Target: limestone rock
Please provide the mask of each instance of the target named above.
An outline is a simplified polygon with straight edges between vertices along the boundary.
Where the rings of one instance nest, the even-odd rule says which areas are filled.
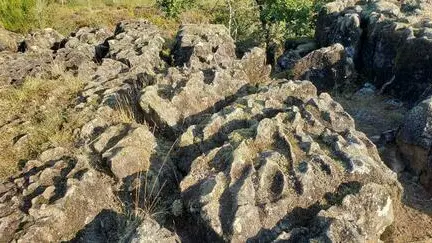
[[[7,188],[1,192],[0,208],[12,210],[13,214],[0,215],[1,233],[0,240],[7,242],[14,240],[18,242],[43,242],[69,240],[83,227],[104,208],[116,209],[115,202],[115,196],[110,185],[112,183],[110,179],[89,168],[86,160],[82,158],[75,158],[63,152],[59,155],[60,149],[46,153],[40,157],[42,163],[40,166],[32,167],[18,175],[9,179],[9,183],[5,181]]]
[[[48,28],[28,34],[20,45],[20,50],[24,52],[25,51],[36,52],[34,53],[40,52],[44,52],[48,50],[54,50],[59,49],[64,38],[64,36],[52,29]]]
[[[156,142],[152,133],[145,127],[138,127],[127,135],[114,146],[107,150],[102,156],[107,163],[113,173],[117,178],[121,179],[134,174],[140,171],[147,171],[150,166],[150,159],[156,148]]]
[[[431,94],[430,88],[431,78],[430,71],[432,67],[430,59],[432,48],[430,30],[430,21],[423,20],[428,18],[427,13],[432,9],[431,5],[421,1],[412,5],[412,3],[404,3],[400,8],[398,2],[381,0],[372,2],[352,1],[335,1],[327,4],[321,11],[318,18],[315,38],[322,47],[340,43],[345,47],[347,54],[368,78],[373,81],[373,85],[380,89],[385,84],[385,91],[405,101],[412,103],[422,100]],[[414,15],[409,9],[419,8],[421,4],[423,9]]]
[[[339,88],[342,86],[347,84],[355,79],[355,70],[353,60],[347,53],[344,47],[340,44],[334,44],[334,45],[324,48],[316,50],[310,53],[296,62],[295,63],[292,69],[292,74],[294,79],[308,80],[312,81],[317,88],[321,91],[331,90]]]
[[[225,27],[217,25],[185,25],[179,32],[173,54],[176,66],[169,67],[160,57],[164,42],[157,27],[144,20],[122,21],[113,34],[103,29],[82,28],[58,43],[54,32],[30,36],[27,41],[32,48],[23,53],[0,52],[0,76],[10,83],[39,75],[55,79],[59,73],[77,76],[85,82],[85,87],[68,109],[78,112],[81,124],[74,131],[75,147],[70,149],[51,148],[25,163],[19,173],[0,182],[0,241],[33,242],[117,242],[121,241],[144,242],[160,242],[259,241],[332,239],[336,241],[377,240],[382,232],[392,221],[392,204],[399,199],[400,187],[394,175],[381,161],[375,146],[364,134],[355,130],[354,121],[328,93],[319,94],[311,81],[271,80],[263,49],[255,48],[241,58],[235,57],[235,46]],[[305,55],[303,61],[314,70],[305,72],[325,73],[348,55],[340,44]],[[338,86],[340,74],[326,81]],[[380,11],[392,12],[390,5],[380,4]],[[330,56],[326,56],[325,50],[330,50]]]
[[[4,51],[8,51],[15,52],[18,50],[18,45],[21,40],[22,42],[22,37],[19,35],[15,33],[9,31],[0,26],[0,52]]]
[[[362,133],[355,131],[353,119],[327,94],[317,95],[315,87],[308,81],[280,81],[260,90],[256,93],[243,97],[200,123],[189,128],[181,137],[174,159],[187,174],[180,184],[184,204],[189,213],[206,227],[215,235],[207,234],[208,240],[215,240],[219,238],[229,241],[271,241],[276,239],[283,230],[288,234],[294,234],[298,227],[317,217],[320,210],[325,209],[327,205],[335,205],[347,195],[351,194],[356,195],[362,187],[372,182],[382,185],[382,194],[391,200],[398,200],[399,187],[394,174],[382,162],[374,145]],[[377,219],[377,229],[368,231],[366,238],[376,239],[393,220],[389,218]],[[365,204],[359,205],[372,214],[376,208]],[[343,230],[339,226],[334,234],[342,234]],[[291,220],[295,215],[305,217]],[[308,239],[314,239],[313,234],[309,234]],[[323,199],[327,204],[320,204]],[[308,232],[312,227],[306,226]]]
[[[140,100],[140,104],[150,124],[153,123],[171,136],[178,133],[182,127],[199,122],[203,117],[214,112],[244,93],[248,86],[255,85],[269,81],[270,67],[265,64],[265,51],[256,47],[239,60],[235,60],[233,41],[227,34],[226,28],[218,25],[205,26],[197,25],[187,25],[182,28],[178,34],[173,57],[189,64],[182,68],[169,68],[166,76],[157,76],[154,85],[143,88]],[[209,61],[201,59],[208,55]],[[216,59],[225,63],[215,62]],[[188,49],[191,53],[187,54]]]
[[[151,219],[147,218],[140,224],[135,234],[132,238],[130,242],[133,243],[160,243],[158,242],[167,243],[172,243],[181,242],[180,238],[170,231],[162,227],[155,221]]]
[[[409,112],[405,118],[405,120],[397,136],[398,146],[403,156],[410,162],[406,165],[416,173],[420,177],[420,181],[425,187],[430,189],[432,184],[432,166],[429,152],[432,146],[432,98],[428,98],[420,103]]]
[[[162,50],[163,45],[165,41],[160,35],[158,28],[145,20],[133,20],[131,21],[124,21],[118,24],[113,38],[107,40],[107,42],[103,45],[110,50],[107,53],[108,57],[122,62],[131,68],[131,72],[138,73],[147,72],[151,72],[155,69],[161,69],[164,63],[160,59],[159,54]]]
[[[235,48],[234,41],[230,36],[226,27],[222,25],[183,25],[177,36],[177,43],[174,49],[174,56],[175,64],[179,66],[187,65],[188,67],[195,68],[201,68],[207,65],[224,67],[228,67],[235,58]]]
[[[380,241],[380,236],[384,231],[394,220],[393,207],[393,202],[388,192],[380,185],[371,183],[362,187],[358,195],[349,195],[343,199],[341,206],[334,206],[325,211],[321,211],[318,215],[322,224],[328,224],[325,236],[333,242],[349,241],[350,242],[368,242],[366,241],[376,242]]]

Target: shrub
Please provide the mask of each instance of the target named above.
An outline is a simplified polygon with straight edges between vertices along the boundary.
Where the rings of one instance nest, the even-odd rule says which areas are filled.
[[[230,4],[223,4],[215,7],[213,13],[214,11],[214,17],[212,22],[215,23],[223,24],[228,27],[231,35],[236,42],[240,52],[242,53],[248,50],[250,47],[259,45],[262,40],[262,31],[260,21],[260,17],[259,13],[258,6],[254,0],[239,0],[235,1],[231,1]]]
[[[193,0],[157,0],[156,2],[158,6],[159,7],[166,13],[168,17],[177,17],[178,15],[186,6],[190,5],[195,1]]]
[[[35,12],[36,0],[0,0],[0,20],[3,25],[7,29],[18,32],[26,32],[34,27],[32,23],[34,23],[36,19]]]
[[[285,28],[285,37],[290,37],[305,36],[313,34],[313,28],[314,24],[313,20],[314,16],[314,10],[315,0],[266,0],[261,2],[261,19],[264,24],[269,24],[282,23]]]

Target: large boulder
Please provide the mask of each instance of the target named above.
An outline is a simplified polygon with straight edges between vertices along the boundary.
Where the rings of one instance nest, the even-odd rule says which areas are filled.
[[[246,241],[272,241],[287,234],[293,235],[303,232],[306,239],[313,240],[317,235],[330,233],[335,241],[348,239],[358,243],[366,240],[377,241],[384,229],[392,223],[391,204],[397,200],[400,190],[394,174],[382,163],[375,145],[362,133],[355,131],[353,119],[326,93],[319,95],[312,83],[305,81],[276,81],[269,86],[261,88],[257,93],[245,96],[199,123],[188,128],[180,137],[173,160],[178,162],[179,168],[187,174],[180,184],[183,204],[188,213],[202,225],[202,230],[207,233],[207,240]],[[355,221],[356,230],[349,220],[350,217],[362,217],[362,212],[366,215],[374,215],[378,209],[383,211],[382,215],[373,217],[367,222]],[[322,217],[340,217],[340,221],[327,221],[329,225],[318,228],[312,223]],[[344,209],[355,203],[356,209],[351,210],[330,208],[342,202]],[[347,229],[353,230],[349,237],[343,236]],[[367,200],[362,199],[376,193],[377,197]]]
[[[384,87],[384,91],[409,102],[415,102],[431,94],[430,84],[432,81],[430,72],[432,65],[430,60],[432,45],[430,30],[431,23],[427,15],[432,6],[424,1],[418,1],[419,6],[415,6],[408,2],[400,6],[399,2],[378,0],[380,1],[337,1],[329,3],[323,7],[318,18],[315,37],[320,46],[328,46],[338,42],[346,47],[347,54],[352,57],[359,69],[379,88]],[[414,15],[412,9],[416,10]]]
[[[316,50],[295,62],[291,70],[294,79],[303,80],[311,80],[320,91],[327,91],[339,88],[344,85],[348,84],[354,80],[356,74],[353,60],[347,53],[346,49],[340,44],[334,44],[334,45]]]
[[[407,115],[397,137],[397,141],[399,149],[408,162],[407,166],[418,176],[420,181],[428,190],[432,192],[432,161],[430,155],[430,150],[432,147],[432,97],[423,101],[411,110]]]
[[[183,126],[196,123],[204,116],[219,110],[226,104],[233,101],[237,97],[243,95],[247,87],[267,82],[271,68],[266,65],[265,50],[258,48],[254,48],[241,59],[236,59],[234,53],[234,44],[225,27],[218,25],[186,25],[179,31],[174,49],[174,59],[186,65],[185,67],[173,68],[168,68],[167,75],[156,75],[154,85],[143,88],[140,100],[140,105],[148,121],[155,124],[170,136],[179,132]]]
[[[186,65],[193,68],[204,68],[208,65],[213,65],[224,67],[230,66],[232,61],[236,58],[235,51],[235,46],[234,41],[231,37],[226,27],[222,25],[183,25],[181,28],[176,38],[176,45],[173,52],[175,64],[179,66]]]

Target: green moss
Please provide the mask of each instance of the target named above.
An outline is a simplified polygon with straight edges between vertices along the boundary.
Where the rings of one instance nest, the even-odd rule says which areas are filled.
[[[243,141],[247,139],[254,138],[256,134],[256,129],[254,128],[247,128],[243,129],[239,129],[232,132],[228,137],[229,140],[231,144],[235,147],[236,147]]]

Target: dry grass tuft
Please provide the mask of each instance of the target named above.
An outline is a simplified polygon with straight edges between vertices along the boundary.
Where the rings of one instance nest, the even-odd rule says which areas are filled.
[[[120,94],[116,94],[115,96],[116,102],[114,116],[115,121],[119,123],[131,124],[136,123],[138,119],[135,114],[133,107],[131,103],[131,98],[129,94],[125,95]]]
[[[120,242],[126,242],[133,234],[143,221],[147,218],[157,219],[162,217],[168,213],[168,209],[161,200],[163,191],[166,186],[167,180],[164,178],[163,171],[168,162],[171,153],[177,144],[178,139],[173,142],[169,148],[162,148],[165,153],[165,157],[158,169],[154,167],[154,170],[142,171],[138,173],[135,179],[134,192],[130,194],[133,195],[133,199],[131,203],[127,204],[122,202],[123,213],[128,219],[120,237]],[[175,170],[173,170],[175,177],[177,177]]]

